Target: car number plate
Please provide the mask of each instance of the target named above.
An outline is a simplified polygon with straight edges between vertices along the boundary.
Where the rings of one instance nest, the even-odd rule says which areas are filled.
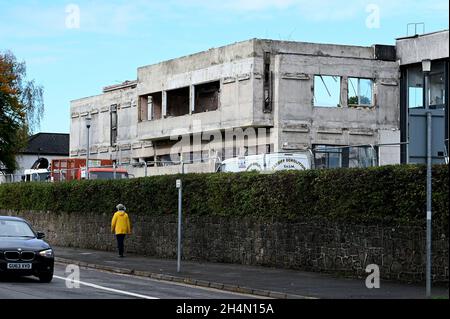
[[[32,264],[30,263],[8,263],[7,265],[7,269],[14,270],[21,270],[26,269],[24,270],[32,269]]]

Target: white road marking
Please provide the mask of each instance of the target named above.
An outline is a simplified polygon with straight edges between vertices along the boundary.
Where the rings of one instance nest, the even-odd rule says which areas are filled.
[[[160,299],[160,298],[144,295],[134,293],[130,292],[106,287],[94,284],[76,280],[58,276],[52,276],[55,278],[60,279],[65,281],[69,281],[75,283],[79,283],[79,284],[98,289],[116,293],[130,296],[145,299]]]
[[[252,294],[248,294],[236,292],[214,288],[195,285],[185,283],[169,281],[165,280],[146,277],[142,277],[134,275],[121,273],[114,273],[110,271],[101,269],[95,269],[88,267],[84,266],[80,266],[81,269],[84,269],[113,275],[134,278],[134,279],[145,280],[154,282],[159,283],[163,283],[169,285],[173,285],[180,286],[188,288],[196,289],[225,294],[235,295],[257,299],[275,299],[270,297],[262,296]],[[56,261],[55,263],[60,264],[67,264]],[[304,297],[305,299],[310,297]],[[313,299],[317,299],[312,297],[311,297]]]

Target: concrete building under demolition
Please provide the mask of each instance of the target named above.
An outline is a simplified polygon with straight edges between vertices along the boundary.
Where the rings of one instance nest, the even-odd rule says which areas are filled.
[[[149,163],[148,175],[181,172],[178,164],[181,154],[186,172],[213,172],[221,159],[245,155],[279,152],[311,152],[316,167],[348,167],[393,164],[409,161],[406,149],[400,143],[408,144],[409,138],[407,122],[409,108],[403,107],[401,88],[402,74],[399,61],[409,61],[405,40],[401,40],[403,58],[398,56],[396,46],[376,45],[368,47],[254,39],[151,65],[137,69],[137,80],[106,87],[101,95],[71,101],[71,128],[70,157],[86,157],[87,137],[86,118],[91,118],[89,157],[114,159],[119,165],[134,164],[141,162]],[[448,32],[443,30],[433,41],[447,41],[436,49],[435,57],[444,58],[444,81],[443,110],[448,108]],[[418,37],[426,42],[428,35]],[[445,135],[448,140],[448,126]]]

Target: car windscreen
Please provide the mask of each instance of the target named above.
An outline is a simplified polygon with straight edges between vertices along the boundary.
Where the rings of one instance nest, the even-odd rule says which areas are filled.
[[[115,173],[115,178],[113,172],[101,172],[91,171],[90,174],[90,179],[94,180],[96,179],[101,180],[118,179],[127,179],[128,177],[128,173],[118,172]]]
[[[0,237],[35,237],[35,235],[30,227],[27,223],[21,221],[7,220],[0,220]]]

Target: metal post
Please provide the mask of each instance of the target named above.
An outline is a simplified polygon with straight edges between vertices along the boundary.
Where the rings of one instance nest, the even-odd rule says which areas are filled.
[[[432,179],[432,151],[431,147],[432,137],[432,116],[431,112],[427,112],[427,178],[426,189],[427,197],[426,201],[427,219],[426,249],[427,258],[426,267],[426,294],[427,298],[431,297],[431,267],[432,231]]]
[[[184,174],[185,173],[184,168],[183,154],[180,154],[181,171],[181,174]]]
[[[88,126],[87,131],[87,145],[86,162],[86,177],[89,181],[89,159],[90,153],[89,148],[90,150],[89,132],[90,130]]]
[[[86,119],[87,135],[87,144],[86,163],[86,179],[88,180],[90,179],[89,168],[90,147],[90,133],[91,119],[89,115]]]
[[[177,272],[181,272],[181,254],[182,250],[181,246],[182,226],[182,184],[181,180],[176,180],[176,185],[178,189],[178,232],[177,253]]]

